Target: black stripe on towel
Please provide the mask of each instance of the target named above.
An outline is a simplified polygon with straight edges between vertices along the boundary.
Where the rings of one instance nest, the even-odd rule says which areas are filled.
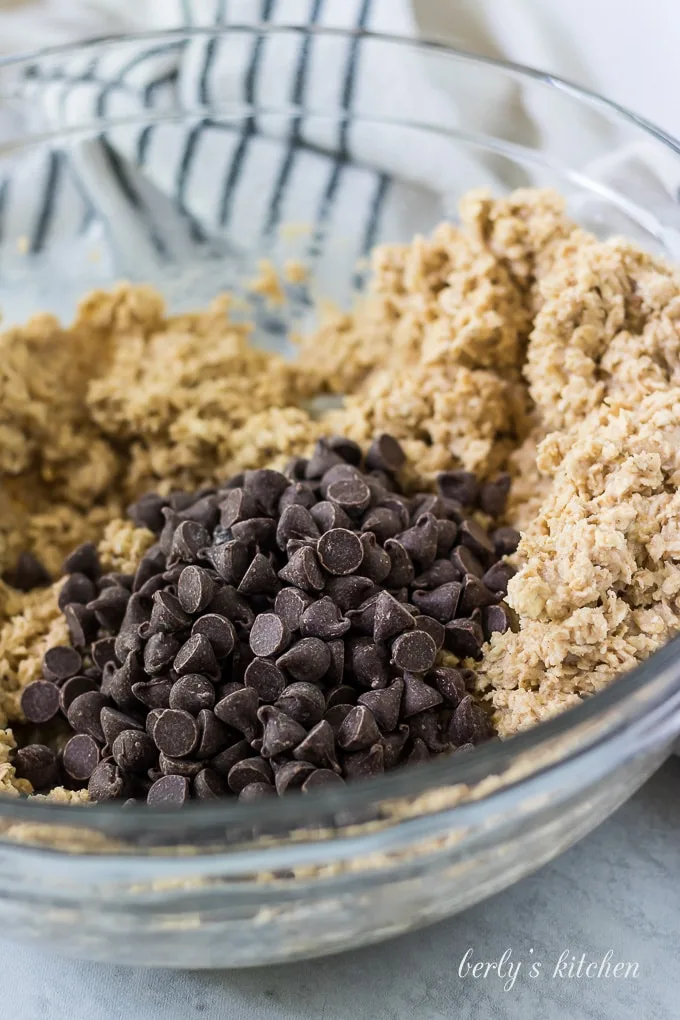
[[[356,76],[356,69],[361,41],[360,36],[355,36],[350,40],[348,57],[345,69],[341,106],[346,113],[340,126],[339,143],[340,152],[346,157],[348,153],[348,139],[350,115],[355,88]],[[370,13],[372,0],[363,0],[356,27],[360,30],[365,29]]]
[[[35,226],[30,239],[29,250],[33,255],[42,250],[54,216],[58,189],[63,168],[63,157],[61,152],[51,151],[49,157],[47,176],[43,188],[42,199]]]
[[[103,155],[108,164],[109,169],[121,192],[134,208],[138,210],[143,221],[153,246],[159,255],[164,256],[168,253],[165,243],[158,234],[155,226],[145,206],[126,173],[124,162],[116,151],[105,138],[101,137],[99,141]]]

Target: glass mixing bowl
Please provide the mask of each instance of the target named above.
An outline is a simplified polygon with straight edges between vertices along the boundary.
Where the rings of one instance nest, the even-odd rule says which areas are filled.
[[[261,259],[303,258],[312,268],[314,290],[294,286],[283,307],[251,300],[257,342],[282,347],[288,331],[312,322],[315,293],[346,303],[364,280],[356,261],[378,240],[406,240],[451,215],[462,192],[481,183],[501,193],[522,184],[557,186],[577,219],[601,236],[622,232],[656,252],[680,256],[680,214],[673,191],[680,176],[680,150],[665,134],[598,97],[534,71],[402,39],[313,28],[232,25],[225,29],[108,40],[0,64],[2,143],[0,147],[0,307],[10,323],[43,309],[68,317],[84,292],[124,277],[159,285],[172,308],[202,305],[222,289],[238,291]],[[337,791],[258,804],[191,804],[180,813],[101,806],[78,808],[13,799],[0,803],[0,893],[5,933],[72,954],[111,962],[189,967],[242,966],[313,956],[376,941],[453,914],[526,875],[583,836],[633,793],[666,756],[680,727],[680,644],[674,641],[629,675],[566,714],[503,743],[497,741],[451,760],[404,770]],[[295,61],[293,77],[265,73],[270,58],[279,69]],[[321,67],[323,88],[305,86],[312,66]]]

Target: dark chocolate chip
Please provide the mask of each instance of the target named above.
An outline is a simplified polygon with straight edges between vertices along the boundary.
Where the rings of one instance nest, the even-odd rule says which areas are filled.
[[[107,662],[115,659],[114,644],[115,646],[115,638],[111,637],[107,637],[99,640],[93,643],[91,649],[91,657],[96,666],[102,671]]]
[[[313,487],[308,483],[298,481],[286,488],[279,499],[278,510],[279,515],[283,514],[287,507],[296,505],[310,509],[317,503],[317,497]]]
[[[169,698],[169,708],[174,709],[180,709],[196,715],[203,709],[212,709],[216,699],[215,688],[208,678],[200,674],[188,674],[180,677],[172,687]]]
[[[273,783],[274,775],[270,763],[261,756],[243,759],[235,763],[229,771],[227,779],[229,788],[236,794],[240,794],[243,789],[252,783]]]
[[[67,680],[61,685],[59,693],[59,702],[62,713],[66,714],[71,704],[79,695],[97,690],[98,686],[94,679],[83,675],[78,675]]]
[[[129,783],[119,767],[111,759],[99,763],[94,769],[89,779],[87,788],[90,799],[97,802],[127,798],[129,790]]]
[[[464,506],[471,507],[476,503],[479,491],[479,485],[476,475],[469,471],[457,471],[443,472],[437,475],[436,482],[438,491],[442,497],[455,500]]]
[[[286,507],[283,511],[276,526],[276,542],[281,550],[285,550],[290,539],[318,539],[320,532],[317,524],[307,508],[297,503]]]
[[[375,644],[372,638],[359,637],[346,640],[346,654],[348,668],[361,686],[374,689],[378,689],[387,686],[389,679],[388,657],[386,649],[380,645]]]
[[[338,685],[342,680],[344,672],[345,654],[345,647],[343,639],[335,639],[328,642],[327,646],[330,656],[330,665],[324,677],[324,682],[330,686]]]
[[[454,668],[441,666],[435,669],[428,676],[428,681],[434,685],[441,694],[445,702],[455,708],[466,695],[466,686],[463,672]]]
[[[448,519],[437,519],[437,542],[436,555],[438,559],[447,556],[451,551],[458,537],[458,526],[456,522]]]
[[[423,615],[419,615],[415,617],[415,628],[426,632],[434,641],[437,652],[441,650],[444,644],[445,634],[445,628],[443,624],[432,617]]]
[[[330,597],[326,596],[311,604],[303,613],[300,620],[300,631],[303,637],[315,637],[326,641],[341,637],[350,629],[350,621],[343,617],[340,610]]]
[[[385,541],[384,548],[390,557],[391,569],[384,582],[386,587],[392,589],[412,584],[415,576],[415,570],[413,562],[409,553],[403,544],[398,539],[389,539]]]
[[[516,569],[510,564],[504,561],[498,561],[490,567],[482,577],[482,581],[489,590],[499,595],[505,596],[507,592],[509,580],[515,575]]]
[[[192,788],[194,796],[199,800],[209,801],[221,799],[228,795],[228,789],[219,773],[209,768],[204,768],[194,777]]]
[[[262,551],[272,548],[275,540],[276,530],[276,523],[273,519],[266,517],[256,517],[233,525],[232,532],[234,539],[244,543],[251,548],[256,547]]]
[[[401,533],[398,540],[412,559],[424,570],[435,561],[437,547],[438,533],[436,517],[427,513],[420,516],[412,527]],[[391,578],[388,583],[393,587]]]
[[[189,799],[190,793],[189,780],[185,777],[177,775],[166,775],[156,780],[148,791],[147,798],[147,804],[156,807],[179,807]]]
[[[149,711],[145,721],[145,731],[153,738],[153,730],[158,719],[164,710],[161,708],[151,708]]]
[[[490,591],[479,578],[471,574],[464,576],[462,591],[457,611],[460,616],[469,616],[476,609],[495,604],[499,601],[500,596]]]
[[[403,449],[397,440],[388,434],[381,434],[374,439],[366,454],[366,468],[373,470],[379,470],[394,474],[400,470],[405,463],[406,459]]]
[[[206,763],[202,761],[195,761],[191,759],[172,758],[166,755],[162,752],[156,752],[158,757],[158,769],[162,775],[176,775],[183,776],[190,779],[195,777],[202,769]],[[154,774],[154,770],[150,771]]]
[[[235,763],[250,757],[255,753],[251,748],[249,742],[245,740],[240,740],[225,749],[214,756],[210,762],[210,766],[226,776]]]
[[[483,709],[470,695],[466,695],[460,702],[453,715],[450,727],[450,738],[455,745],[461,745],[467,743],[479,744],[490,738],[494,732],[488,717]]]
[[[330,786],[344,786],[344,780],[336,773],[329,769],[317,769],[303,782],[301,789],[303,793],[312,793]]]
[[[265,658],[281,654],[286,648],[290,642],[290,631],[282,619],[274,613],[260,613],[256,618],[250,631],[249,640],[250,647],[255,656]]]
[[[325,439],[319,439],[315,445],[314,451],[307,464],[305,471],[305,477],[309,480],[319,479],[333,466],[344,463],[343,458],[336,452],[331,449],[328,443]]]
[[[333,528],[322,535],[317,544],[317,552],[320,564],[331,574],[337,576],[344,576],[354,573],[361,566],[364,555],[364,547],[358,536],[350,530],[343,528]]]
[[[95,638],[99,628],[98,622],[92,610],[84,605],[75,603],[66,605],[64,612],[71,642],[77,648],[83,648]]]
[[[421,738],[417,737],[413,740],[413,745],[411,750],[408,755],[406,760],[409,765],[414,765],[426,763],[430,760],[430,754],[424,741]]]
[[[305,761],[322,768],[328,768],[334,771],[340,771],[335,748],[335,733],[328,720],[322,720],[315,725],[300,742],[293,752],[294,757],[300,761]]]
[[[401,679],[397,679],[390,686],[380,690],[368,691],[360,695],[358,699],[359,703],[365,705],[371,712],[378,726],[385,731],[393,731],[398,724],[403,691],[404,691],[404,683]]]
[[[359,517],[368,506],[371,500],[371,491],[368,485],[359,477],[336,480],[329,485],[325,494],[327,499],[340,507],[351,517]]]
[[[485,571],[484,567],[470,549],[462,545],[456,547],[451,554],[451,561],[458,572],[460,578],[467,574],[471,574],[480,578],[482,577]]]
[[[355,753],[343,755],[343,770],[346,779],[359,780],[378,775],[385,771],[385,758],[383,744],[377,742],[369,748]]]
[[[368,510],[362,519],[361,532],[370,532],[374,534],[378,542],[383,543],[389,538],[393,538],[403,530],[403,523],[398,514],[386,507],[378,506]]]
[[[179,639],[172,634],[158,633],[150,636],[146,642],[143,653],[144,667],[147,673],[152,677],[157,676],[167,671],[171,666],[181,646]]]
[[[246,492],[252,493],[265,514],[272,516],[276,510],[280,497],[289,484],[288,478],[281,472],[270,469],[246,470],[244,474],[243,486]]]
[[[131,716],[116,709],[106,706],[101,709],[100,716],[100,722],[107,745],[113,745],[116,738],[120,733],[126,730],[139,729],[143,729],[143,725]]]
[[[219,576],[232,585],[238,585],[245,574],[252,559],[252,553],[247,543],[235,540],[230,540],[211,547],[208,554],[211,562]]]
[[[65,771],[71,778],[79,782],[86,782],[90,778],[100,759],[100,750],[98,744],[91,736],[84,734],[76,734],[68,740],[64,747],[62,755],[62,763]]]
[[[492,532],[490,537],[493,542],[496,555],[500,557],[513,554],[517,549],[521,536],[519,532],[511,527],[501,527]]]
[[[356,609],[378,592],[376,585],[369,578],[359,575],[329,578],[326,584],[326,591],[329,596],[338,606],[343,613]]]
[[[220,504],[220,522],[223,528],[230,529],[236,523],[260,516],[262,509],[255,494],[239,487],[227,492]]]
[[[412,500],[410,519],[410,523],[415,523],[419,517],[425,514],[430,514],[437,519],[446,519],[447,511],[446,504],[442,498],[436,494],[423,492],[415,495]]]
[[[399,762],[408,740],[410,731],[408,725],[401,723],[394,732],[384,735],[381,740],[384,753],[384,764],[385,770],[389,770],[395,767]]]
[[[264,726],[262,740],[261,753],[263,757],[270,758],[292,749],[306,736],[306,731],[302,726],[283,712],[271,705],[264,705],[258,710],[257,717]]]
[[[127,515],[137,526],[145,528],[157,534],[162,530],[165,520],[162,512],[167,503],[167,498],[151,492],[144,495],[138,500],[127,508]]]
[[[374,641],[388,641],[407,630],[414,628],[414,616],[388,592],[382,592],[376,597],[373,633]]]
[[[459,543],[470,550],[481,562],[488,561],[488,558],[494,555],[495,549],[492,541],[485,530],[475,521],[469,518],[462,522],[459,528]]]
[[[288,562],[278,573],[278,577],[285,582],[306,591],[313,593],[324,589],[325,580],[316,553],[312,548],[307,546],[299,549],[292,555]]]
[[[503,604],[490,606],[484,609],[482,615],[483,623],[482,625],[486,639],[489,640],[493,633],[504,633],[513,629],[513,616],[509,607]]]
[[[47,586],[51,583],[52,579],[49,573],[41,562],[31,553],[23,550],[19,555],[13,570],[7,573],[6,580],[15,588],[24,592],[28,592],[34,589]]]
[[[434,589],[444,584],[460,580],[460,573],[449,559],[437,559],[427,570],[416,576],[413,582],[414,586],[420,589]]]
[[[420,612],[444,624],[454,618],[461,598],[462,586],[459,582],[449,582],[430,591],[416,590],[411,595],[413,603]]]
[[[191,564],[183,569],[177,583],[177,596],[181,606],[186,613],[193,614],[201,613],[208,605],[216,592],[216,584],[206,569]]]
[[[191,617],[184,610],[175,596],[168,592],[161,591],[154,593],[151,614],[149,624],[149,633],[172,633],[188,627],[191,623]]]
[[[198,744],[199,734],[199,727],[194,717],[188,712],[182,710],[169,708],[161,713],[156,722],[153,733],[153,740],[157,748],[168,756],[182,758],[190,754]]]
[[[256,692],[260,700],[265,703],[274,703],[280,695],[286,685],[286,679],[284,673],[272,662],[265,659],[255,658],[247,667],[245,671],[245,684]]]
[[[169,677],[158,677],[148,681],[140,681],[132,684],[132,693],[137,700],[149,708],[156,708],[165,709],[169,707],[169,700],[174,681]]]
[[[329,487],[336,482],[344,481],[365,480],[361,473],[356,467],[343,462],[333,466],[326,471],[322,477],[318,485],[318,490],[322,499],[326,499]]]
[[[327,645],[318,638],[309,637],[302,639],[294,644],[281,656],[276,661],[276,665],[284,669],[297,680],[313,683],[321,679],[327,671],[331,663],[331,655]]]
[[[82,574],[94,581],[100,576],[101,569],[97,547],[93,542],[86,542],[77,547],[64,561],[62,568],[62,574]]]
[[[345,683],[332,688],[326,692],[326,708],[329,709],[339,704],[354,704],[357,699],[356,690]]]
[[[189,674],[203,674],[209,677],[215,677],[219,676],[220,671],[212,644],[208,636],[204,633],[198,632],[189,637],[179,649],[173,663],[173,667],[178,676]]]
[[[192,636],[202,635],[207,638],[217,659],[224,659],[231,654],[236,644],[237,639],[234,626],[230,620],[221,614],[212,612],[201,616],[192,626]]]
[[[323,718],[326,707],[325,698],[321,691],[313,684],[305,682],[295,682],[288,685],[279,697],[275,707],[282,711],[306,728],[313,726]]]
[[[214,712],[208,709],[202,709],[198,712],[197,719],[199,727],[199,741],[194,755],[201,760],[214,757],[228,744],[229,734],[227,727],[215,716]]]
[[[247,802],[251,802],[275,795],[275,790],[273,785],[265,783],[251,783],[243,789],[239,795],[239,801]]]
[[[87,605],[93,611],[100,625],[111,632],[117,632],[123,620],[128,601],[131,594],[129,590],[119,584],[113,584],[100,591],[99,595]]]
[[[248,741],[254,739],[258,730],[257,721],[258,697],[255,691],[249,687],[245,687],[224,697],[215,705],[214,712],[218,719],[242,733]]]
[[[362,453],[360,445],[347,437],[337,435],[327,438],[327,448],[341,457],[343,461],[354,466],[360,466],[362,458]]]
[[[123,772],[144,773],[155,765],[158,755],[154,740],[145,732],[135,728],[124,730],[118,734],[111,747],[112,756]]]
[[[480,509],[493,518],[498,518],[504,513],[511,482],[510,475],[505,472],[493,480],[483,484],[479,493],[478,502]]]
[[[317,524],[321,533],[334,529],[349,529],[352,527],[350,518],[344,510],[336,504],[325,500],[318,503],[310,509],[310,513]]]
[[[253,558],[247,570],[238,586],[238,591],[245,595],[275,595],[281,586],[274,569],[268,557],[258,551]]]
[[[455,619],[445,625],[445,648],[460,658],[472,657],[476,659],[480,657],[482,646],[484,642],[484,635],[481,627],[477,622],[470,619]]]
[[[384,582],[392,570],[392,563],[389,553],[378,545],[375,535],[371,532],[361,533],[360,540],[363,551],[362,561],[358,569],[361,574],[369,578],[376,583]]]
[[[29,722],[37,724],[46,723],[56,716],[59,711],[59,704],[60,694],[59,689],[54,682],[43,680],[37,680],[28,684],[24,689],[21,695],[21,710]]]
[[[297,588],[284,588],[275,595],[274,610],[291,632],[299,629],[301,617],[305,610],[312,604],[313,600],[311,596]]]
[[[67,719],[73,730],[77,733],[87,734],[103,745],[105,737],[100,720],[101,710],[108,705],[108,699],[99,692],[93,691],[78,695],[71,703],[67,711]]]
[[[345,704],[339,703],[328,709],[325,714],[325,719],[336,736],[347,715],[354,706],[354,698],[353,701]]]
[[[414,673],[424,673],[434,665],[437,653],[437,648],[433,639],[426,632],[419,630],[413,630],[396,638],[392,645],[392,662],[400,669],[407,670]]]
[[[76,650],[68,646],[55,646],[46,651],[42,660],[42,671],[45,679],[60,682],[80,673],[83,664],[81,654]]]
[[[97,597],[97,589],[94,581],[83,573],[73,573],[66,577],[60,589],[58,597],[58,605],[62,612],[69,603],[84,604],[88,603]]]
[[[372,595],[355,610],[349,610],[346,615],[353,631],[356,633],[367,635],[372,635],[374,631],[378,596]]]
[[[28,780],[36,791],[54,786],[58,782],[59,770],[57,758],[53,750],[43,744],[36,743],[17,749],[12,760],[18,778]]]
[[[380,734],[374,717],[370,710],[363,703],[352,708],[345,718],[338,732],[337,741],[342,749],[349,752],[363,750],[369,747],[380,739]]]
[[[443,700],[441,693],[432,687],[422,679],[409,673],[404,674],[404,688],[402,706],[402,714],[405,719],[441,704]]]
[[[315,771],[315,767],[312,763],[305,761],[293,761],[285,764],[277,771],[275,778],[275,787],[278,794],[282,796],[290,789],[299,789],[308,777]]]

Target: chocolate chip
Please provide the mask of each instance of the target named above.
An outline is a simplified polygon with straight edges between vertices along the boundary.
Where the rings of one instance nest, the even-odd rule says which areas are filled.
[[[279,499],[278,510],[279,515],[283,514],[286,508],[290,506],[300,506],[310,509],[317,503],[317,497],[313,487],[308,483],[298,481],[286,488]]]
[[[425,514],[430,514],[438,520],[446,518],[447,511],[445,502],[440,496],[430,493],[417,493],[412,500],[410,519],[411,523],[415,523],[419,517]]]
[[[165,709],[161,708],[151,708],[146,718],[144,727],[146,732],[152,737],[156,722]]]
[[[275,778],[275,787],[278,794],[282,797],[289,789],[299,789],[308,777],[315,771],[315,767],[312,763],[305,761],[293,761],[285,764],[277,771]]]
[[[450,727],[450,737],[453,743],[457,745],[468,743],[478,744],[483,742],[492,736],[493,731],[487,715],[481,707],[470,695],[466,695],[460,702],[453,715]]]
[[[111,747],[112,756],[123,772],[144,773],[155,764],[158,754],[154,740],[146,733],[135,728],[124,730],[117,735]]]
[[[196,620],[192,628],[192,636],[202,635],[207,638],[217,659],[223,659],[229,656],[235,647],[237,638],[234,626],[229,619],[219,613],[209,613]]]
[[[355,610],[349,610],[346,615],[354,632],[366,635],[372,635],[374,631],[377,608],[378,595],[373,595]]]
[[[414,765],[427,763],[430,759],[430,754],[424,741],[418,737],[413,740],[413,746],[407,757],[407,763],[410,765]]]
[[[343,758],[343,767],[345,778],[355,781],[378,775],[385,771],[385,760],[384,749],[381,743],[377,742],[369,748],[352,754],[346,754]]]
[[[453,551],[451,555],[451,561],[461,578],[468,573],[481,578],[486,570],[472,551],[464,546],[457,546]]]
[[[209,768],[204,768],[194,777],[192,788],[195,797],[199,800],[217,800],[223,798],[228,795],[228,789],[223,780],[217,772]]]
[[[331,656],[326,644],[318,638],[304,638],[297,642],[276,660],[276,665],[284,669],[297,680],[309,682],[316,682],[322,678],[331,664]]]
[[[62,612],[69,603],[84,604],[88,603],[97,597],[97,589],[95,584],[92,579],[88,577],[83,573],[73,573],[64,580],[59,592],[58,599],[58,605]]]
[[[114,632],[119,629],[124,617],[127,604],[131,593],[125,588],[117,584],[113,584],[100,591],[99,595],[87,605],[93,611],[100,625],[107,630]]]
[[[164,709],[169,707],[169,702],[170,694],[174,681],[169,677],[159,677],[148,681],[140,681],[132,684],[132,692],[137,700],[149,708],[160,708]]]
[[[254,753],[247,740],[241,740],[224,749],[213,757],[210,763],[211,767],[218,771],[223,775],[228,775],[230,770],[236,762],[243,760],[254,755]]]
[[[300,742],[293,752],[294,757],[300,761],[305,761],[322,768],[328,768],[339,773],[340,769],[335,750],[335,734],[328,720],[322,720],[316,724]]]
[[[490,640],[492,633],[504,633],[513,629],[513,617],[509,608],[502,604],[500,605],[493,605],[484,609],[482,614],[483,624],[482,624],[486,640]]]
[[[178,676],[200,673],[210,677],[218,677],[220,672],[212,643],[206,634],[198,632],[189,637],[180,648],[173,662],[173,667]]]
[[[149,633],[171,633],[188,627],[191,623],[191,618],[184,610],[175,596],[168,592],[160,591],[153,596],[152,610],[149,625]]]
[[[101,710],[100,715],[100,722],[107,745],[112,745],[119,734],[126,730],[143,730],[143,725],[131,716],[118,710],[105,705]]]
[[[156,807],[178,807],[185,803],[189,798],[190,793],[189,780],[185,777],[177,775],[167,775],[156,780],[148,791],[147,798],[147,804]]]
[[[275,540],[276,530],[276,522],[270,518],[264,517],[257,517],[233,525],[232,532],[235,540],[243,542],[251,548],[257,546],[260,551],[272,548]]]
[[[320,563],[328,572],[336,576],[344,576],[354,573],[361,565],[364,555],[364,548],[358,536],[350,530],[343,528],[333,528],[322,535],[317,544],[317,552]]]
[[[444,701],[455,708],[466,695],[466,686],[464,676],[462,671],[449,667],[438,667],[428,675],[428,680],[434,685],[444,698]]]
[[[84,605],[75,603],[66,605],[64,612],[71,642],[77,648],[83,648],[91,642],[98,632],[98,622],[92,610]]]
[[[58,714],[60,693],[55,683],[44,680],[39,680],[29,683],[23,690],[20,703],[22,711],[28,721],[32,723],[39,724],[48,722]]]
[[[28,592],[36,588],[44,587],[50,584],[52,579],[49,573],[41,562],[31,553],[23,550],[19,555],[13,570],[7,574],[6,579],[17,590]]]
[[[274,595],[281,587],[274,569],[268,557],[258,551],[253,558],[247,570],[238,586],[238,591],[245,595]]]
[[[413,603],[422,614],[429,616],[444,624],[455,617],[461,596],[462,586],[459,582],[449,582],[431,591],[415,590],[412,594]]]
[[[324,682],[331,686],[339,684],[343,678],[345,657],[345,648],[343,639],[335,639],[328,642],[327,646],[330,656],[330,665],[324,677]]]
[[[384,754],[384,766],[385,770],[389,770],[395,767],[399,762],[408,740],[410,731],[408,725],[401,723],[394,732],[384,735],[381,740]]]
[[[129,791],[129,784],[119,767],[112,761],[102,761],[94,768],[88,782],[88,793],[91,800],[98,802],[103,802],[116,799],[121,799],[127,796]]]
[[[369,578],[358,575],[353,575],[342,577],[332,577],[327,581],[326,588],[327,594],[338,606],[343,613],[356,609],[365,603],[367,599],[378,593],[377,587]]]
[[[429,616],[421,615],[415,616],[415,628],[429,634],[435,644],[435,647],[438,653],[443,647],[445,636],[445,626],[437,620]]]
[[[177,596],[182,609],[189,614],[196,614],[203,611],[207,607],[214,595],[216,590],[215,582],[204,568],[193,565],[189,565],[182,570],[177,585]]]
[[[311,793],[332,786],[344,786],[344,782],[338,774],[328,769],[317,769],[303,782],[301,789],[303,793]]]
[[[511,482],[510,475],[506,473],[500,475],[495,479],[483,484],[480,491],[478,501],[480,509],[493,518],[498,518],[504,513]]]
[[[255,619],[249,637],[250,648],[256,656],[264,658],[281,654],[290,643],[290,632],[281,618],[274,613],[261,613]]]
[[[406,458],[402,448],[398,441],[390,435],[382,434],[374,439],[366,454],[366,468],[371,469],[377,469],[393,474],[397,473],[405,464]]]
[[[196,716],[202,709],[212,709],[215,703],[215,689],[210,680],[200,674],[188,674],[180,677],[174,684],[169,695],[169,708],[174,709],[181,709]]]
[[[453,547],[458,536],[458,526],[456,522],[448,519],[437,519],[437,542],[436,555],[438,559],[445,557],[449,554]]]
[[[165,520],[162,512],[167,503],[167,498],[151,492],[144,495],[138,500],[127,507],[127,516],[139,527],[146,528],[157,534],[162,530]]]
[[[408,633],[403,634],[396,638],[392,645],[392,661],[398,668],[416,673],[424,673],[432,667],[436,658],[437,650],[434,640],[425,631],[415,630]]]
[[[241,760],[235,763],[229,771],[227,781],[230,789],[236,794],[240,794],[243,789],[252,783],[273,783],[274,775],[270,763],[261,757],[257,756]]]
[[[345,684],[342,684],[327,691],[326,696],[326,708],[329,709],[339,704],[352,704],[357,700],[356,691],[351,687]]]
[[[68,646],[55,646],[46,651],[42,660],[42,671],[45,679],[60,682],[78,674],[82,668],[82,657],[78,651]]]
[[[79,695],[98,690],[97,685],[93,679],[86,676],[80,675],[69,679],[62,684],[59,693],[59,700],[61,711],[66,714],[71,704]]]
[[[342,749],[349,752],[366,749],[380,739],[380,734],[374,718],[370,710],[363,703],[352,708],[345,718],[338,732],[337,741]]]
[[[283,712],[271,705],[264,705],[258,711],[257,715],[264,728],[262,738],[261,755],[267,759],[292,749],[306,736],[306,732],[302,726]]]
[[[318,490],[322,499],[326,499],[329,487],[336,482],[347,481],[364,480],[368,484],[366,479],[356,467],[343,462],[333,466],[324,473],[318,486]]]
[[[327,709],[325,715],[325,719],[336,736],[347,715],[354,706],[354,698],[351,703],[341,704],[343,703],[336,704],[332,707]]]
[[[481,627],[477,622],[470,619],[457,619],[445,624],[445,648],[460,658],[472,657],[476,659],[480,657],[482,646],[484,642],[484,635]]]
[[[162,775],[176,775],[183,776],[190,779],[195,777],[202,769],[205,765],[205,762],[188,759],[174,758],[168,756],[161,752],[156,752],[158,757],[158,769]],[[151,769],[150,774],[156,778],[161,778],[155,775],[155,770]]]
[[[479,484],[475,474],[465,471],[453,471],[439,473],[436,479],[437,489],[441,496],[455,500],[464,506],[471,507],[476,503],[479,491]]]
[[[351,517],[359,516],[368,506],[371,500],[371,491],[368,485],[359,477],[338,480],[329,485],[326,492],[326,498],[340,507]]]
[[[103,638],[93,643],[91,649],[91,657],[96,666],[102,671],[107,662],[115,659],[114,647],[115,643],[115,638],[110,637]]]
[[[480,609],[486,606],[493,605],[499,601],[499,596],[489,590],[480,579],[475,576],[470,574],[465,576],[460,600],[457,611],[460,615],[467,616],[471,615],[475,609]]]
[[[343,509],[334,503],[325,500],[318,503],[310,509],[311,515],[318,526],[321,533],[334,529],[350,529],[352,525],[349,517]]]
[[[80,545],[69,554],[65,559],[62,566],[62,574],[81,574],[94,581],[100,576],[101,569],[97,547],[93,542],[87,542]]]
[[[462,522],[459,528],[459,539],[460,543],[471,551],[481,562],[488,561],[488,557],[493,556],[495,551],[493,543],[484,529],[472,519],[468,518]]]
[[[376,597],[373,631],[374,641],[387,641],[414,627],[414,619],[411,613],[388,592],[382,592]]]
[[[243,789],[239,795],[239,801],[247,802],[251,802],[275,795],[275,790],[272,785],[264,783],[251,783]]]
[[[287,683],[284,673],[272,662],[256,657],[248,666],[245,671],[245,684],[256,692],[260,700],[265,703],[274,703],[282,692]]]
[[[199,728],[199,741],[194,755],[201,760],[214,757],[227,745],[229,737],[229,732],[227,728],[215,715],[213,711],[203,708],[197,713],[197,720]]]
[[[199,735],[199,727],[193,716],[187,711],[169,708],[162,712],[155,724],[153,734],[153,741],[158,749],[171,757],[183,758],[190,754],[197,746]]]
[[[444,584],[460,580],[460,573],[450,560],[446,559],[438,559],[425,571],[420,574],[414,579],[413,584],[420,589],[434,589]]]
[[[499,595],[504,596],[507,594],[508,582],[516,573],[516,569],[510,564],[504,561],[498,561],[490,567],[483,576],[482,580],[485,586],[491,591]]]
[[[490,537],[494,545],[496,555],[500,557],[503,556],[511,555],[516,551],[521,537],[520,533],[513,528],[509,527],[501,527],[492,532]]]
[[[143,653],[144,667],[147,673],[153,677],[161,674],[167,671],[173,663],[181,645],[178,638],[171,634],[159,633],[150,636],[146,642]]]
[[[318,539],[320,533],[317,524],[308,509],[301,505],[295,504],[289,506],[284,509],[276,526],[276,542],[281,550],[285,550],[290,539]]]
[[[388,538],[393,538],[403,530],[403,525],[399,516],[392,510],[380,506],[369,509],[363,517],[360,531],[373,533],[379,543],[384,543]]]
[[[70,704],[67,711],[67,719],[73,730],[77,733],[87,734],[100,743],[104,743],[105,737],[100,720],[100,712],[108,703],[108,698],[95,690],[78,695]]]
[[[393,731],[398,723],[404,684],[402,680],[398,679],[382,690],[368,691],[359,696],[358,701],[370,710],[376,722],[381,729],[387,731]]]
[[[12,761],[18,778],[28,780],[36,791],[53,786],[58,782],[59,770],[56,754],[50,748],[43,744],[35,743],[16,750]]]
[[[306,728],[313,726],[323,718],[326,707],[325,698],[321,691],[313,684],[305,682],[295,682],[288,685],[276,701],[276,707]]]
[[[245,738],[249,741],[255,737],[257,732],[257,721],[258,697],[255,691],[249,687],[245,687],[221,699],[214,707],[215,714],[222,722],[244,734]]]
[[[436,518],[427,513],[420,516],[412,527],[401,533],[398,540],[412,559],[423,569],[427,568],[433,563],[436,556],[438,533]]]
[[[296,588],[285,588],[277,593],[274,603],[274,610],[291,632],[299,629],[301,617],[304,612],[313,602],[312,597]]]
[[[313,593],[323,590],[325,582],[315,551],[309,547],[304,547],[297,550],[291,557],[286,565],[278,572],[278,577],[285,582],[306,591]]]
[[[328,443],[325,439],[319,439],[316,444],[313,452],[307,464],[305,471],[305,476],[308,480],[319,479],[333,466],[343,463],[343,458],[336,452],[331,449]]]
[[[388,657],[385,647],[376,644],[371,638],[359,637],[346,640],[346,654],[348,667],[360,685],[374,689],[385,687],[389,680]]]
[[[402,707],[402,714],[405,719],[441,704],[443,700],[441,693],[432,687],[422,679],[409,673],[404,674],[404,689]]]
[[[362,453],[360,445],[347,437],[337,435],[327,438],[327,449],[338,455],[347,463],[354,466],[360,466],[362,458]]]
[[[270,469],[258,469],[254,470],[247,470],[244,474],[243,486],[246,492],[252,493],[264,513],[271,516],[275,513],[280,497],[289,484],[288,479],[283,473]]]
[[[262,509],[255,494],[239,487],[230,490],[220,502],[220,522],[223,528],[231,529],[234,524],[261,515]]]
[[[415,576],[415,569],[410,554],[402,543],[396,539],[387,539],[384,545],[385,552],[389,555],[391,563],[391,569],[384,582],[387,588],[392,589],[410,585],[413,581]]]
[[[246,542],[231,540],[212,546],[209,552],[209,557],[216,572],[229,584],[238,585],[242,579],[251,562],[252,554]]]
[[[350,629],[350,621],[342,616],[340,610],[330,597],[326,596],[308,606],[303,613],[300,620],[300,631],[303,637],[315,637],[326,641],[341,637]]]
[[[389,553],[379,546],[373,533],[367,532],[361,534],[360,541],[363,551],[363,558],[359,570],[362,575],[370,578],[373,582],[378,583],[385,581],[392,569],[392,563]]]

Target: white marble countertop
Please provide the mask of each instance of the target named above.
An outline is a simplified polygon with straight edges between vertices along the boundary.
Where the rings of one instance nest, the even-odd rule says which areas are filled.
[[[6,943],[0,947],[5,963],[1,1015],[18,1020],[80,1020],[228,1020],[403,1020],[451,1020],[456,1017],[503,1020],[612,1020],[677,1020],[680,986],[680,757],[671,759],[631,801],[581,843],[531,877],[453,919],[381,945],[318,961],[239,972],[178,972],[117,968],[78,962]],[[477,979],[459,974],[461,962],[470,948],[476,961],[496,961],[510,948],[512,964],[523,962],[512,986],[506,991],[496,974]],[[610,970],[617,961],[637,965],[637,977],[585,977],[587,963],[594,974],[610,949]],[[582,976],[567,977],[569,961],[575,956],[574,972],[583,953]],[[532,961],[541,961],[540,977],[530,977]],[[552,976],[564,952],[563,976]]]

